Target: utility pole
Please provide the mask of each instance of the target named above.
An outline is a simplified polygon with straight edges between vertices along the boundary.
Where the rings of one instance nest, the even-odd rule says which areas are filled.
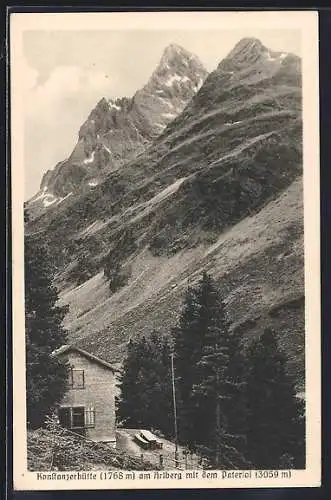
[[[219,443],[221,426],[220,417],[220,412],[219,391],[219,368],[217,365],[216,370],[216,398],[217,396],[216,405],[216,425],[217,435],[216,440],[217,438],[216,445],[216,467],[218,470],[219,466],[219,459],[220,461],[219,452]]]
[[[171,371],[172,385],[173,405],[174,419],[175,441],[175,467],[178,467],[178,434],[177,417],[176,396],[175,387],[174,366],[174,354],[172,353],[170,354],[171,360]]]

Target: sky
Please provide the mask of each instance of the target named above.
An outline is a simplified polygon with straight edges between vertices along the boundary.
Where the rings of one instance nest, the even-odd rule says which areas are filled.
[[[183,31],[151,30],[131,30],[125,31],[110,30],[106,31],[70,31],[30,30],[23,33],[22,84],[24,88],[24,151],[25,173],[25,199],[31,198],[38,190],[43,173],[54,167],[56,163],[68,157],[76,143],[79,129],[95,105],[102,97],[113,98],[125,96],[129,97],[146,83],[158,63],[165,48],[172,43],[180,45],[198,56],[208,71],[212,71],[242,37],[251,36],[259,38],[265,46],[273,50],[291,52],[300,56],[300,31],[296,30],[245,29],[237,30],[187,30]]]

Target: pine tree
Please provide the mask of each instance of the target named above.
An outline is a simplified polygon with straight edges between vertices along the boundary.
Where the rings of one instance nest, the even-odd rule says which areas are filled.
[[[262,469],[288,467],[290,462],[297,468],[304,467],[304,450],[302,444],[304,440],[304,431],[303,418],[300,419],[299,403],[295,396],[295,389],[293,384],[286,372],[286,359],[283,353],[279,350],[275,336],[271,330],[267,329],[258,341],[254,342],[249,351],[249,368],[247,376],[247,386],[246,390],[247,402],[247,447],[252,464],[257,468]]]
[[[202,334],[202,341],[199,359],[197,363],[195,379],[192,388],[193,400],[198,411],[196,417],[196,426],[195,433],[200,428],[200,441],[209,447],[215,442],[215,434],[221,432],[220,425],[223,429],[226,424],[224,414],[215,415],[220,409],[220,398],[226,399],[227,395],[226,378],[226,373],[229,362],[229,333],[224,304],[212,278],[204,272],[198,289],[199,319],[199,329]]]
[[[117,404],[118,418],[127,426],[132,427],[153,428],[161,431],[168,436],[172,436],[172,409],[170,367],[170,347],[167,340],[152,334],[149,339],[144,338],[129,342],[127,354],[119,384],[121,395]]]
[[[245,458],[246,466],[248,465],[247,456],[247,422],[246,415],[247,411],[246,390],[246,382],[245,378],[246,372],[246,359],[243,353],[242,342],[242,338],[239,332],[232,332],[228,339],[228,346],[229,362],[227,367],[226,376],[229,382],[227,385],[227,397],[224,401],[225,414],[227,415],[227,428],[229,433],[237,438],[236,447]]]
[[[199,323],[199,305],[196,289],[189,287],[187,290],[182,313],[179,320],[179,325],[173,329],[174,342],[175,366],[175,382],[177,394],[178,408],[178,420],[180,441],[189,447],[198,439],[196,432],[195,418],[197,415],[197,409],[193,400],[192,393],[192,387],[196,380],[197,372],[196,368],[197,364],[201,358],[202,342],[202,334]]]
[[[172,398],[171,373],[171,360],[170,356],[171,352],[171,346],[168,339],[152,334],[151,338],[155,359],[157,376],[154,385],[153,398],[151,412],[154,416],[150,427],[161,430],[166,437],[174,437],[173,409]]]
[[[190,448],[198,447],[207,454],[214,465],[220,466],[222,457],[222,466],[233,468],[238,467],[246,462],[239,449],[240,445],[237,428],[229,423],[230,407],[239,407],[239,401],[241,397],[241,386],[240,373],[235,373],[235,366],[238,366],[238,339],[230,334],[229,327],[225,312],[225,307],[215,283],[207,273],[203,273],[202,278],[196,288],[188,291],[179,325],[175,330],[176,373],[177,377],[176,384],[179,394],[179,430],[180,440],[185,442]]]
[[[237,344],[237,338],[224,332],[221,338],[215,340],[212,335],[206,342],[201,360],[198,364],[200,368],[200,383],[193,387],[193,393],[197,398],[203,408],[210,408],[211,421],[209,427],[209,436],[205,437],[204,448],[207,456],[212,467],[226,469],[247,468],[249,464],[246,455],[245,397],[243,375],[243,358],[239,351],[232,350]]]
[[[28,425],[33,428],[43,425],[45,418],[55,407],[60,401],[66,389],[67,377],[67,366],[51,355],[55,349],[66,343],[67,335],[61,324],[66,313],[66,308],[57,306],[58,295],[56,289],[52,283],[53,275],[50,255],[46,243],[28,235],[25,239],[25,302],[26,324],[26,366],[27,388],[27,415]]]
[[[139,342],[130,339],[127,349],[127,355],[124,361],[122,370],[119,379],[120,396],[117,401],[117,416],[120,422],[124,423],[127,427],[140,426],[142,421],[141,412],[141,388],[139,383],[138,385],[138,377],[141,366],[141,361],[144,357],[146,352],[146,341],[143,337]]]

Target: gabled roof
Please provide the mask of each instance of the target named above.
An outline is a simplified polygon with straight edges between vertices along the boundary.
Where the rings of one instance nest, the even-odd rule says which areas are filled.
[[[66,344],[55,350],[52,354],[53,356],[57,356],[61,354],[70,352],[71,351],[75,351],[89,359],[111,370],[115,373],[118,370],[113,366],[109,363],[98,357],[74,345]]]

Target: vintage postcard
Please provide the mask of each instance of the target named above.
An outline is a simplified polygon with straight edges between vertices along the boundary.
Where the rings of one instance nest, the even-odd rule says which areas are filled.
[[[316,12],[266,12],[12,13],[10,19],[11,140],[13,275],[13,418],[14,488],[18,490],[200,488],[319,486],[321,481],[320,304],[318,17]]]

